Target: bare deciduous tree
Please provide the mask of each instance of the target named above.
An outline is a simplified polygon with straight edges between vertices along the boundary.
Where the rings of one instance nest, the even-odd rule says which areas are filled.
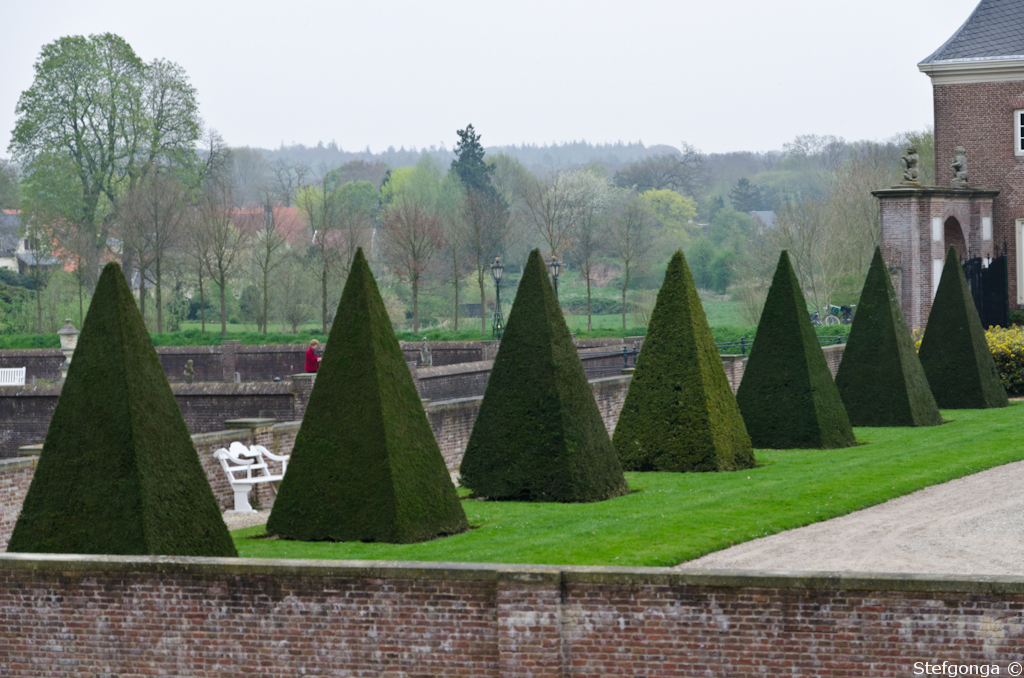
[[[240,220],[230,184],[218,182],[208,187],[200,213],[200,218],[206,244],[206,270],[219,287],[221,314],[221,335],[226,336],[227,316],[226,289],[230,278],[243,258],[251,233],[251,229],[238,227],[235,223]]]
[[[524,218],[535,226],[547,245],[549,252],[554,256],[563,255],[570,245],[572,236],[571,223],[567,216],[568,208],[564,177],[561,173],[549,179],[541,179],[531,174],[520,176],[517,189]]]
[[[462,214],[462,239],[467,261],[475,274],[481,301],[481,332],[486,334],[486,282],[489,276],[490,266],[493,261],[502,251],[511,235],[511,223],[506,208],[496,194],[468,188],[465,193]]]
[[[622,265],[624,276],[621,290],[622,308],[622,327],[626,330],[626,295],[632,271],[643,267],[654,243],[654,233],[643,202],[635,195],[630,195],[621,204],[609,220],[609,250]]]
[[[592,314],[591,310],[593,274],[597,259],[607,248],[608,242],[607,224],[605,218],[612,199],[612,189],[607,178],[590,171],[583,170],[568,175],[565,180],[567,215],[570,225],[570,234],[572,245],[568,253],[586,284],[587,298],[588,331],[592,331]]]
[[[670,189],[689,196],[698,195],[704,191],[711,181],[712,176],[706,156],[690,144],[682,142],[680,152],[655,155],[633,163],[615,174],[615,184],[624,188],[632,188],[641,193],[650,190]]]
[[[124,202],[119,219],[122,237],[126,248],[134,251],[139,267],[139,278],[140,310],[145,319],[146,281],[150,280],[154,285],[157,310],[157,332],[163,332],[163,276],[165,264],[171,250],[176,246],[184,224],[188,210],[186,190],[175,178],[163,171],[153,171],[140,181]]]
[[[262,226],[255,233],[250,253],[250,261],[257,278],[257,285],[260,291],[261,310],[257,322],[263,333],[267,335],[270,319],[271,277],[282,264],[287,250],[287,241],[276,229],[275,209],[269,203],[264,206]]]
[[[277,307],[283,333],[289,325],[293,334],[297,333],[299,326],[315,318],[315,304],[310,291],[312,281],[308,267],[298,253],[289,253],[284,258],[281,268],[275,276],[275,285],[277,292]]]
[[[383,216],[383,227],[381,231],[383,259],[390,269],[412,287],[413,307],[413,332],[419,332],[418,296],[424,275],[428,270],[432,260],[440,249],[443,240],[438,214],[410,196],[400,195],[385,210]]]
[[[321,167],[315,181],[303,187],[296,201],[304,214],[312,235],[310,249],[316,260],[316,281],[321,289],[321,320],[323,324],[324,332],[328,331],[330,315],[328,287],[335,277],[335,271],[342,259],[338,250],[338,241],[337,234],[339,210],[339,198],[337,190],[332,184],[326,167]]]
[[[272,190],[275,197],[285,207],[291,206],[297,192],[305,183],[310,173],[309,167],[301,163],[290,163],[279,159],[271,165],[270,170],[272,178]]]

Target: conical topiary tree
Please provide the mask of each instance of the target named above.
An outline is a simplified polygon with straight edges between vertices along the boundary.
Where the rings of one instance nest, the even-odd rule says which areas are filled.
[[[773,448],[838,448],[852,445],[856,442],[846,412],[811,324],[802,290],[787,253],[783,250],[770,287],[751,351],[737,394],[737,400],[754,447]]]
[[[75,354],[48,430],[39,462],[8,546],[8,551],[133,555],[238,556],[166,376],[120,267],[112,262],[104,267],[84,322]]]
[[[955,249],[950,246],[920,348],[919,357],[938,407],[949,409],[978,409],[1008,406],[1009,402],[987,342],[983,328]]]
[[[466,531],[468,522],[436,441],[368,263],[361,248],[355,254],[288,467],[267,524],[267,532],[292,539],[410,543]]]
[[[534,249],[529,256],[461,466],[461,482],[477,494],[493,499],[529,501],[583,502],[603,500],[628,493],[628,488],[574,344],[556,300],[539,251]]]
[[[916,351],[914,343],[901,311],[880,249],[876,248],[862,291],[857,311],[835,381],[852,426],[929,426],[941,424],[942,419]]]
[[[724,471],[753,467],[755,463],[750,440],[727,378],[690,271],[681,251],[676,251],[669,264],[648,327],[643,348],[613,435],[613,442],[624,469],[635,471]]]

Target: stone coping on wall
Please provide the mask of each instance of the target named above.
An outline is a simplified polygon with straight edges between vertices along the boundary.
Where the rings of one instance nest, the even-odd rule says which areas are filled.
[[[198,395],[221,396],[270,395],[286,395],[292,393],[292,385],[289,380],[283,380],[279,382],[263,381],[254,381],[237,383],[212,381],[187,383],[179,382],[169,383],[175,396]]]
[[[992,190],[980,187],[966,187],[960,188],[937,186],[915,185],[896,185],[890,188],[871,191],[872,195],[879,198],[895,198],[918,197],[956,199],[985,198],[994,198],[999,194],[999,190]]]
[[[987,575],[954,575],[836,572],[740,570],[693,570],[684,572],[664,567],[623,567],[355,560],[351,561],[140,556],[2,553],[0,557],[0,569],[66,572],[109,572],[208,575],[459,581],[507,581],[543,585],[583,583],[634,586],[681,586],[723,588],[760,588],[826,591],[877,591],[987,594],[992,595],[1024,595],[1024,577]]]
[[[37,466],[38,462],[38,456],[24,456],[18,457],[0,459],[0,473],[1,473],[21,468]]]
[[[489,372],[493,366],[493,360],[485,360],[472,362],[456,363],[434,367],[416,367],[416,374],[420,380],[441,377],[457,374],[465,374],[485,372]]]

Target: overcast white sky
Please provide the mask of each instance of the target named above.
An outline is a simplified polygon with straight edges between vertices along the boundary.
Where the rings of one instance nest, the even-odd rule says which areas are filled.
[[[0,40],[0,155],[6,155],[18,96],[32,83],[34,63],[43,45],[65,35],[113,32],[125,38],[144,61],[163,57],[183,66],[197,89],[202,117],[232,145],[271,146],[334,140],[346,150],[455,144],[455,130],[472,121],[486,145],[587,140],[592,142],[637,141],[678,145],[683,139],[708,152],[775,149],[799,133],[834,134],[850,140],[883,138],[932,123],[931,81],[915,65],[942,44],[966,19],[976,4],[971,0],[859,0],[850,3],[815,0],[632,0],[467,2],[455,1],[322,2],[89,0],[16,2],[3,0],[3,36]]]

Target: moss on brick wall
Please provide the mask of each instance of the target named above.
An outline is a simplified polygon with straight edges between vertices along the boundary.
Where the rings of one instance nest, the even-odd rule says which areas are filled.
[[[46,436],[38,466],[8,547],[8,551],[135,555],[236,556],[236,552],[186,426],[120,267],[115,262],[104,267],[80,335],[78,345]]]
[[[426,416],[368,263],[360,249],[355,255],[313,389],[293,449],[292,458],[267,525],[269,533],[302,540],[369,541],[400,543],[421,541],[466,530],[469,526]]]
[[[636,471],[723,471],[754,467],[755,462],[749,437],[727,378],[690,271],[682,253],[678,251],[671,259],[650,320],[644,345],[612,439],[624,469]]]
[[[775,448],[838,448],[850,446],[856,443],[846,412],[811,324],[799,281],[789,261],[788,252],[783,250],[770,287],[748,363],[737,393],[737,400],[754,447]]]
[[[532,251],[526,266],[460,469],[462,482],[478,495],[495,499],[572,502],[597,501],[625,494],[628,488],[571,336],[559,308],[539,250]]]
[[[908,327],[904,319],[880,249],[876,248],[861,294],[857,312],[836,378],[836,383],[853,426],[928,426],[942,424],[942,419],[919,359]]]
[[[950,246],[919,352],[920,360],[938,406],[947,409],[976,409],[1008,406],[1009,402],[987,343],[981,322],[955,249]]]

